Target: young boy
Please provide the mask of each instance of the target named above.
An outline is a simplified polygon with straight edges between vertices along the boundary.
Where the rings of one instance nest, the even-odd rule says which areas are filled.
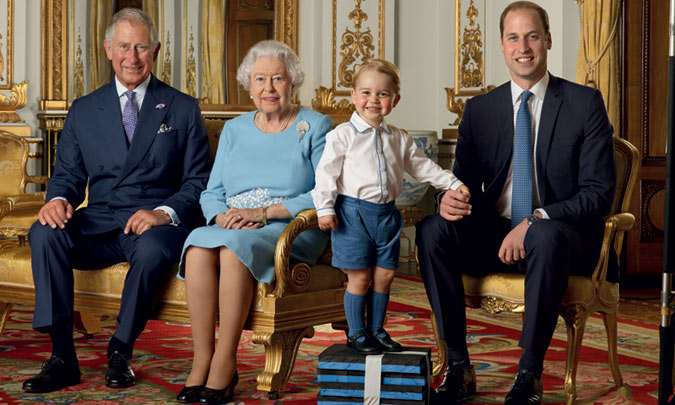
[[[410,136],[398,128],[385,122],[385,118],[400,100],[400,75],[397,67],[388,61],[373,59],[362,64],[355,75],[351,95],[356,109],[349,122],[341,124],[327,134],[324,152],[316,171],[316,184],[312,194],[318,216],[320,230],[332,230],[333,266],[348,269],[348,284],[344,299],[345,310],[349,328],[347,344],[350,348],[361,353],[374,354],[384,351],[402,351],[401,345],[393,340],[383,328],[391,285],[398,265],[400,248],[401,217],[394,200],[403,192],[403,174],[405,170],[418,180],[428,182],[438,189],[453,189],[468,194],[468,188],[449,171],[445,171],[418,149]],[[367,305],[368,309],[367,326],[364,314]]]

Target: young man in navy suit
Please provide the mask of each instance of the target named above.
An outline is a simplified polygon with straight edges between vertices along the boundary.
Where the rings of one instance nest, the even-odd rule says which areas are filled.
[[[51,335],[52,355],[43,365],[41,373],[23,382],[23,389],[28,392],[49,392],[80,383],[80,372],[73,341],[73,269],[95,269],[126,261],[131,263],[125,280],[115,333],[110,340],[107,352],[106,386],[118,388],[133,386],[136,380],[130,364],[134,343],[151,315],[158,291],[178,257],[189,230],[202,222],[198,199],[207,182],[210,165],[208,139],[197,101],[161,82],[150,73],[160,47],[154,25],[150,17],[140,9],[126,8],[115,14],[108,25],[104,45],[115,72],[115,79],[88,95],[74,101],[69,111],[59,141],[54,171],[48,185],[46,201],[29,233],[36,300],[33,328]],[[84,200],[88,186],[88,206],[75,210]]]
[[[506,7],[500,19],[501,47],[512,80],[484,95],[476,96],[467,102],[459,130],[454,173],[470,188],[471,198],[450,189],[440,197],[438,213],[422,220],[417,226],[418,258],[427,293],[439,327],[439,334],[447,344],[449,365],[443,381],[431,398],[438,403],[461,402],[476,391],[475,371],[469,360],[466,339],[466,319],[462,273],[481,275],[494,272],[525,272],[525,316],[519,344],[523,349],[515,381],[505,400],[507,404],[541,404],[543,388],[541,380],[544,356],[551,341],[570,274],[591,275],[598,258],[604,227],[603,217],[610,211],[615,185],[613,133],[600,92],[553,76],[547,72],[547,53],[552,44],[547,12],[533,2],[519,1]],[[611,270],[616,276],[617,268],[615,260]]]

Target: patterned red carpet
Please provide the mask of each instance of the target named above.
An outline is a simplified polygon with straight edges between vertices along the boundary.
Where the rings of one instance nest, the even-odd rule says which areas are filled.
[[[28,308],[17,308],[11,312],[5,331],[0,339],[0,404],[29,403],[55,403],[102,404],[125,403],[173,403],[190,367],[192,346],[189,326],[151,321],[137,343],[133,363],[139,382],[134,388],[119,390],[108,389],[103,382],[105,363],[104,354],[114,326],[114,318],[103,318],[104,332],[89,339],[76,332],[76,345],[83,377],[81,384],[58,392],[46,394],[26,394],[21,389],[22,381],[39,371],[41,363],[50,355],[49,339],[31,329],[32,311]],[[626,386],[618,391],[614,386],[607,362],[606,342],[601,318],[592,318],[586,328],[577,378],[578,404],[655,404],[658,381],[658,326],[631,321],[621,321],[619,327],[619,359]],[[478,310],[469,310],[470,353],[477,368],[479,393],[469,402],[475,404],[490,404],[501,403],[512,382],[520,352],[517,343],[521,315],[510,314],[490,315]],[[277,401],[267,400],[266,394],[255,390],[255,377],[264,362],[263,348],[251,343],[251,332],[245,332],[238,352],[240,381],[235,392],[235,401],[239,404],[313,404],[319,388],[316,379],[318,354],[331,344],[344,342],[344,334],[326,325],[317,328],[314,338],[303,341],[290,382]],[[434,343],[430,325],[428,305],[421,284],[415,279],[402,278],[396,279],[387,328],[396,339],[408,346],[433,347]],[[566,329],[561,321],[545,364],[544,382],[546,403],[564,403],[563,377],[565,364]]]

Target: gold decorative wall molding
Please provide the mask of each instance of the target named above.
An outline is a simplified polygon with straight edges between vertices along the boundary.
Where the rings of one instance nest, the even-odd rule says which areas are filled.
[[[171,64],[170,39],[170,31],[166,30],[166,38],[163,66],[160,79],[167,84],[171,85],[172,80],[171,71],[172,73]]]
[[[468,23],[463,24],[461,0],[455,0],[455,14],[454,19],[455,33],[454,66],[454,87],[445,89],[447,97],[446,105],[449,111],[458,116],[450,125],[456,126],[461,122],[467,99],[476,95],[485,93],[495,88],[493,85],[485,85],[485,68],[483,34],[481,30],[481,25],[476,22],[480,12],[475,6],[474,0],[470,0],[469,5],[466,10],[466,16]],[[485,10],[485,0],[482,0],[483,10]]]
[[[67,49],[68,39],[67,0],[42,0],[41,27],[41,99],[39,103],[39,109],[44,110],[52,108],[65,109],[67,105]]]
[[[288,45],[297,53],[298,51],[298,26],[297,22],[298,18],[298,0],[275,0],[275,39]]]
[[[189,47],[187,57],[187,64],[185,84],[185,92],[190,95],[194,97],[196,96],[196,87],[197,83],[196,70],[196,63],[194,55],[194,48],[193,44],[194,40],[193,32],[193,28],[194,27],[190,26]]]
[[[76,45],[74,67],[74,71],[73,98],[78,98],[84,95],[84,67],[82,57],[81,40],[81,36],[79,26],[77,36]]]
[[[340,36],[340,44],[338,44],[338,0],[332,0],[332,83],[331,88],[321,86],[315,90],[316,98],[311,101],[312,108],[327,115],[331,116],[335,124],[348,120],[354,110],[349,98],[354,76],[356,69],[368,59],[376,57],[383,59],[385,54],[384,42],[385,28],[385,0],[377,0],[377,25],[377,41],[370,27],[364,27],[364,22],[369,19],[368,13],[362,8],[362,4],[368,0],[353,0],[353,9],[346,16],[352,27],[346,24],[343,32]]]
[[[11,88],[11,96],[10,98],[0,93],[0,122],[5,123],[19,123],[23,122],[16,112],[20,109],[26,106],[27,100],[27,95],[28,81],[25,81],[19,84],[13,84]]]
[[[361,8],[361,0],[355,0],[355,8],[349,14],[349,19],[353,20],[354,28],[353,32],[348,27],[342,35],[342,42],[340,46],[340,53],[341,59],[338,70],[338,86],[343,87],[351,87],[355,71],[358,66],[356,62],[360,61],[360,64],[373,57],[373,52],[376,48],[373,44],[373,37],[370,28],[362,32],[361,29],[362,22],[368,19],[367,15]]]
[[[338,101],[335,98],[335,90],[322,86],[317,89],[315,89],[316,97],[311,103],[313,109],[329,116],[333,119],[334,123],[344,122],[348,121],[352,113],[355,109],[354,105],[350,103],[348,99],[342,99]]]

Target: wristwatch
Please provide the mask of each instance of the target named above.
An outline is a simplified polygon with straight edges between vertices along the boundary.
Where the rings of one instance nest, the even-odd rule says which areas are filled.
[[[541,218],[534,214],[532,214],[526,217],[528,226],[529,225],[531,225],[538,220],[542,219]]]

